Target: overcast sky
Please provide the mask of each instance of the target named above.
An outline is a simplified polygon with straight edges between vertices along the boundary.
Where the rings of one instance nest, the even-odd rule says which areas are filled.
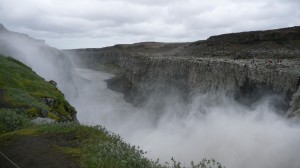
[[[234,32],[277,28],[300,25],[300,0],[0,0],[0,23],[4,24],[7,28],[11,30],[28,34],[35,38],[46,40],[46,43],[57,48],[83,48],[100,47],[123,43],[131,43],[143,41],[152,41],[175,42],[194,41],[207,38],[212,35]]]

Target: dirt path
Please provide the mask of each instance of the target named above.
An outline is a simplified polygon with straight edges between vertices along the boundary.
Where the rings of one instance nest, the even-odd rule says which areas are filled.
[[[62,147],[74,147],[77,145],[75,136],[70,135],[44,134],[46,135],[32,136],[34,135],[17,137],[8,145],[0,147],[0,151],[21,168],[75,168],[79,167],[79,165],[75,158],[70,155],[64,153],[57,148]],[[4,156],[0,155],[0,168],[17,168],[13,164],[8,161]]]
[[[0,88],[0,108],[10,108],[11,106],[4,101],[4,90]]]

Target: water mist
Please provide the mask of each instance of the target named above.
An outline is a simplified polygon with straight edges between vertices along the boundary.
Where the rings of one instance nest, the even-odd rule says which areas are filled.
[[[176,92],[158,96],[155,94],[149,95],[147,103],[142,107],[137,108],[125,102],[122,98],[122,94],[108,90],[104,81],[112,77],[110,74],[84,69],[78,69],[77,73],[83,77],[92,81],[84,86],[82,92],[76,101],[75,106],[80,112],[77,117],[84,123],[97,124],[102,124],[112,131],[121,135],[126,141],[139,146],[148,152],[147,157],[154,159],[159,157],[161,161],[170,161],[171,156],[187,165],[192,161],[199,161],[203,158],[214,158],[228,167],[236,168],[271,167],[275,168],[288,167],[294,168],[299,167],[300,161],[297,159],[300,153],[300,125],[294,124],[273,112],[272,97],[268,96],[263,98],[252,107],[248,107],[240,104],[231,98],[222,94],[216,95],[204,94],[195,96],[190,103],[184,102]],[[156,105],[159,101],[161,108],[157,111]]]
[[[221,94],[219,95],[199,94],[186,104],[176,92],[158,96],[149,95],[147,102],[141,107],[136,107],[125,102],[122,94],[107,89],[105,80],[113,77],[112,74],[80,68],[74,69],[69,59],[59,51],[38,42],[33,42],[26,37],[1,33],[1,40],[14,48],[6,51],[5,55],[11,55],[29,65],[40,75],[48,80],[55,79],[68,100],[78,111],[77,118],[83,123],[103,125],[113,132],[120,134],[129,143],[140,146],[148,152],[146,156],[155,160],[159,157],[162,162],[169,161],[171,157],[187,165],[192,160],[196,162],[205,157],[214,158],[229,168],[251,168],[255,167],[290,168],[298,168],[300,164],[300,126],[276,114],[272,105],[271,98],[266,97],[250,108],[240,104],[231,98]],[[157,102],[161,102],[158,110]]]

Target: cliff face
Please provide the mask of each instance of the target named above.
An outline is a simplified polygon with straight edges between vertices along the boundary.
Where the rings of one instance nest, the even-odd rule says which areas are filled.
[[[190,43],[177,43],[173,44],[161,43],[140,43],[129,45],[118,45],[102,49],[90,49],[72,50],[79,58],[84,57],[85,63],[106,63],[105,60],[114,60],[110,62],[118,65],[121,71],[115,78],[108,81],[108,87],[112,89],[125,93],[125,99],[134,103],[139,103],[143,98],[139,95],[146,95],[151,92],[156,84],[162,84],[168,87],[173,86],[177,88],[188,95],[198,92],[224,92],[233,96],[237,99],[249,103],[265,95],[276,95],[280,97],[279,104],[291,116],[299,115],[300,93],[299,85],[300,81],[300,39],[299,35],[300,31],[300,27],[284,28],[286,29],[240,33],[236,33],[211,37],[207,40]]]
[[[119,64],[123,71],[122,75],[108,82],[108,86],[113,89],[130,94],[124,96],[130,96],[128,100],[141,92],[151,92],[151,87],[158,83],[162,83],[175,86],[190,93],[199,92],[223,92],[228,93],[237,98],[247,99],[251,102],[267,94],[274,94],[279,95],[282,99],[282,106],[288,107],[293,94],[296,93],[299,86],[299,74],[287,69],[280,69],[289,63],[281,63],[281,65],[274,66],[270,65],[265,65],[265,62],[257,59],[255,65],[249,60],[243,60],[217,59],[219,60],[204,58],[161,58],[149,57],[145,58],[131,57],[121,57]],[[298,60],[293,67],[299,69],[300,62]],[[118,87],[115,87],[116,83]]]

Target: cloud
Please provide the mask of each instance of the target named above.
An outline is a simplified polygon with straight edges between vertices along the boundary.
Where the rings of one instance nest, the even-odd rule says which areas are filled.
[[[15,0],[0,0],[0,21],[11,29],[25,33],[37,38],[44,39],[51,45],[60,48],[96,47],[116,44],[119,43],[129,43],[141,41],[194,41],[207,38],[211,35],[241,31],[268,29],[300,25],[300,13],[298,9],[300,6],[300,2],[296,0],[278,1],[280,0],[255,0],[251,1],[241,0],[226,0],[222,1],[212,0],[208,1],[200,0],[167,0],[163,1],[157,0],[78,0],[71,1],[63,0],[25,0],[21,1]],[[99,41],[99,44],[93,44],[94,41]]]

